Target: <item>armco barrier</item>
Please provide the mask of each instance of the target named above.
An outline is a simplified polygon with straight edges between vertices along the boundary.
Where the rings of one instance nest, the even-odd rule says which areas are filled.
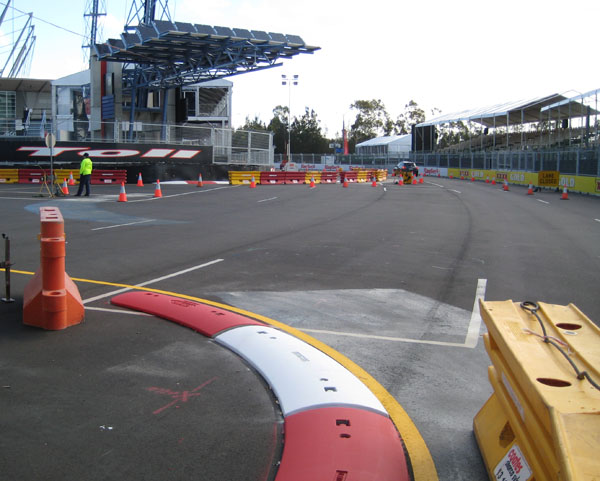
[[[289,171],[285,172],[285,184],[304,184],[306,179],[306,173],[304,172],[292,172]]]
[[[495,391],[474,419],[474,432],[491,479],[523,481],[534,479],[538,481],[548,480],[589,481],[600,479],[600,437],[600,392],[592,383],[600,384],[600,330],[573,305],[561,306],[529,303],[522,305],[509,301],[499,302],[481,302],[481,313],[489,332],[483,335],[485,346],[492,362],[487,374]]]
[[[278,172],[265,171],[260,173],[260,185],[270,185],[285,184],[285,172],[280,171]]]
[[[112,184],[117,183],[119,184],[127,182],[127,170],[103,170],[93,169],[91,179],[91,184]]]
[[[229,171],[228,176],[229,174],[229,180],[231,185],[250,184],[253,176],[256,183],[260,183],[260,171]]]
[[[0,183],[17,183],[19,182],[19,178],[18,169],[0,169]]]
[[[59,330],[80,323],[84,317],[84,307],[77,287],[65,272],[65,258],[66,254],[63,216],[57,207],[40,207],[41,232],[40,237],[41,264],[39,269],[24,289],[23,306],[23,324],[50,330]]]

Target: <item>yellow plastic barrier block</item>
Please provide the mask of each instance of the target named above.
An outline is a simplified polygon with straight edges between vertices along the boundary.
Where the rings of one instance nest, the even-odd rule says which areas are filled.
[[[491,479],[508,479],[512,481],[541,480],[600,481],[600,390],[594,386],[600,383],[600,331],[575,305],[561,306],[539,303],[539,309],[531,303],[526,311],[517,303],[505,302],[481,302],[481,313],[489,332],[484,335],[484,343],[493,365],[489,367],[488,375],[495,392],[474,419],[474,431]],[[531,310],[537,310],[538,319]]]
[[[18,169],[0,169],[0,183],[18,183],[19,179],[18,173]]]
[[[311,179],[314,179],[315,184],[317,184],[321,183],[321,171],[307,171],[306,174],[305,180],[305,184],[309,184],[311,183]]]
[[[253,177],[257,185],[260,181],[260,171],[229,171],[228,176],[229,174],[229,180],[231,185],[250,184]]]

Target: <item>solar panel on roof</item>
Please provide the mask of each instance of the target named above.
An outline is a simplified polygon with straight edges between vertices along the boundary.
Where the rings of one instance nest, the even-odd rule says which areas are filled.
[[[140,36],[143,42],[144,42],[153,38],[156,38],[157,34],[154,28],[142,25],[138,25],[136,29]]]
[[[234,32],[229,28],[227,27],[215,26],[214,28],[216,32],[216,35],[224,37],[230,37],[235,36]]]
[[[140,39],[138,35],[137,34],[123,33],[121,37],[125,46],[129,48],[135,45],[140,44]]]
[[[294,46],[304,46],[305,44],[301,37],[297,35],[292,35],[286,34],[287,39],[287,43]]]
[[[287,40],[284,34],[278,33],[269,32],[270,38],[271,36],[272,41],[280,43],[287,43]]]
[[[195,24],[196,31],[201,34],[211,35],[215,35],[216,33],[213,27],[208,25],[199,24]]]
[[[253,37],[250,31],[246,29],[234,28],[235,37],[236,36],[242,38],[248,39],[252,39]]]
[[[175,27],[171,22],[167,21],[155,20],[153,23],[158,33],[161,35],[165,34],[172,31],[176,31]]]
[[[196,31],[194,27],[191,23],[183,22],[175,22],[175,26],[176,26],[178,31],[180,32],[191,33],[195,33]]]
[[[267,42],[271,40],[271,38],[266,32],[262,31],[252,30],[251,32],[253,35],[255,40]]]

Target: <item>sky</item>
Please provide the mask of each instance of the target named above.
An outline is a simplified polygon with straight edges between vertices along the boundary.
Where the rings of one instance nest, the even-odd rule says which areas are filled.
[[[500,2],[481,0],[433,0],[408,2],[384,0],[218,0],[168,0],[172,20],[300,35],[307,45],[322,47],[317,52],[283,61],[283,66],[228,78],[233,82],[233,126],[241,126],[247,117],[269,123],[274,106],[291,104],[292,117],[302,115],[306,107],[315,111],[327,136],[339,136],[344,122],[348,127],[357,113],[349,107],[356,100],[381,99],[393,120],[404,112],[406,103],[413,99],[431,119],[433,108],[448,113],[557,93],[577,95],[600,87],[600,63],[598,59],[600,0],[504,0]],[[84,11],[91,0],[13,0],[12,6],[25,12],[33,12],[37,41],[28,77],[53,79],[86,69],[81,46],[85,41]],[[99,0],[105,5],[107,15],[100,18],[102,39],[118,37],[123,30],[133,0]],[[19,12],[8,11],[1,29],[0,44],[5,44],[23,17],[13,19]],[[299,84],[290,88],[281,84],[281,74],[299,76]],[[0,0],[1,10],[7,1]]]

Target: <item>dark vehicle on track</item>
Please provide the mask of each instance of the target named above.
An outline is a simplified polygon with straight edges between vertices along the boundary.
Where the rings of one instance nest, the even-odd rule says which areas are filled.
[[[414,162],[408,161],[400,161],[394,169],[394,175],[399,175],[404,176],[405,173],[411,172],[415,176],[419,176],[419,171],[417,166]]]

